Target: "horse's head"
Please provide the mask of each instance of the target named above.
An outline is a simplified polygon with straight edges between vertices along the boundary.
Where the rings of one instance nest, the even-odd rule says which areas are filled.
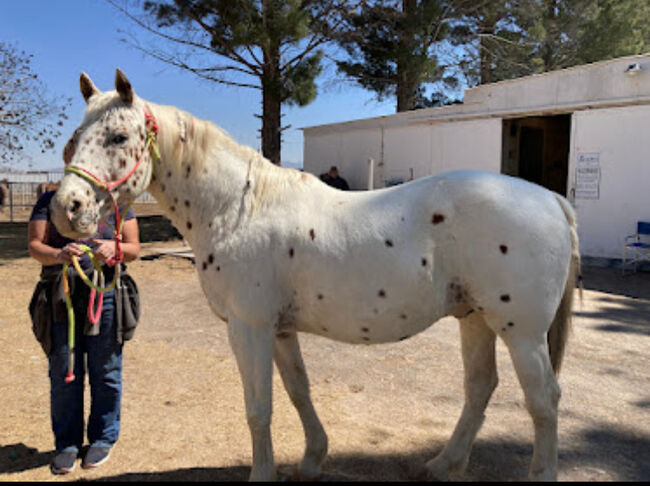
[[[151,123],[146,121],[147,107],[145,102],[136,96],[128,80],[121,70],[116,70],[115,91],[101,93],[85,73],[80,76],[81,92],[87,104],[84,119],[66,145],[63,154],[65,165],[65,173],[60,186],[51,202],[52,220],[60,233],[71,238],[85,238],[95,233],[99,220],[114,208],[113,201],[121,205],[131,202],[148,187],[152,171],[152,157],[147,143]]]

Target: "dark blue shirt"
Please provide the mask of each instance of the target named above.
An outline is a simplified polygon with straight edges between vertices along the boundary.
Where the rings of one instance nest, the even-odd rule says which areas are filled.
[[[44,243],[54,248],[62,248],[69,243],[74,242],[89,246],[93,251],[97,249],[98,245],[93,242],[92,239],[114,239],[114,234],[112,228],[108,225],[103,220],[99,222],[97,232],[90,238],[82,240],[72,240],[60,234],[51,220],[50,203],[56,191],[49,191],[40,196],[33,209],[30,217],[30,221],[44,220],[48,222],[48,231]],[[85,270],[90,270],[92,266],[89,256],[85,254],[79,259],[81,267]],[[135,213],[130,207],[123,219],[126,221],[135,218]],[[109,224],[115,227],[115,216],[112,212],[106,219]],[[50,268],[57,266],[55,265],[45,266]],[[120,207],[120,212],[124,209]]]

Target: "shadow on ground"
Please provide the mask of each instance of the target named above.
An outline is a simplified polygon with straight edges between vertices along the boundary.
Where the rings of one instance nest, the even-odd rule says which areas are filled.
[[[575,303],[574,312],[576,316],[595,319],[606,322],[598,325],[596,329],[611,332],[621,332],[644,335],[650,335],[650,273],[644,272],[623,275],[620,270],[609,268],[583,267],[583,283],[585,289],[597,291],[612,295],[600,297],[596,300],[600,303],[596,311],[581,311],[580,302]],[[631,299],[622,299],[618,296],[627,296]]]
[[[644,452],[650,450],[650,437],[607,423],[601,423],[582,431],[571,449],[560,447],[559,455],[560,477],[563,470],[584,471],[584,480],[612,480],[641,481],[650,479],[650,465]],[[344,481],[357,481],[420,480],[423,465],[440,451],[444,444],[437,442],[412,454],[387,454],[357,453],[329,456],[324,465],[324,473],[319,480],[323,482]],[[532,454],[532,444],[515,441],[486,441],[479,438],[474,446],[466,474],[461,479],[468,481],[513,481],[525,479]],[[135,472],[103,477],[94,481],[246,481],[250,470],[248,466],[198,467],[155,472]],[[21,443],[0,447],[0,473],[13,473],[41,467],[49,463],[53,456],[52,452],[40,452]],[[278,471],[280,480],[289,481],[293,479],[294,464],[279,464]]]
[[[0,446],[0,474],[7,473],[15,473],[40,467],[50,463],[54,456],[54,451],[40,452],[35,448],[29,447],[22,443],[13,444]]]

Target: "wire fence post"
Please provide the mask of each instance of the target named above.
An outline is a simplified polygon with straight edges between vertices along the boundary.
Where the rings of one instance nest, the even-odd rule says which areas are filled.
[[[10,215],[10,222],[14,222],[13,207],[13,184],[9,184],[9,195]]]

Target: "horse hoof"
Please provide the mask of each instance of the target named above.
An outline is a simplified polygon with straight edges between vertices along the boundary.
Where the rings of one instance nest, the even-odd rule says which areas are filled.
[[[449,472],[450,466],[447,461],[439,456],[425,463],[423,474],[423,479],[430,481],[434,481],[445,482],[449,481]]]

